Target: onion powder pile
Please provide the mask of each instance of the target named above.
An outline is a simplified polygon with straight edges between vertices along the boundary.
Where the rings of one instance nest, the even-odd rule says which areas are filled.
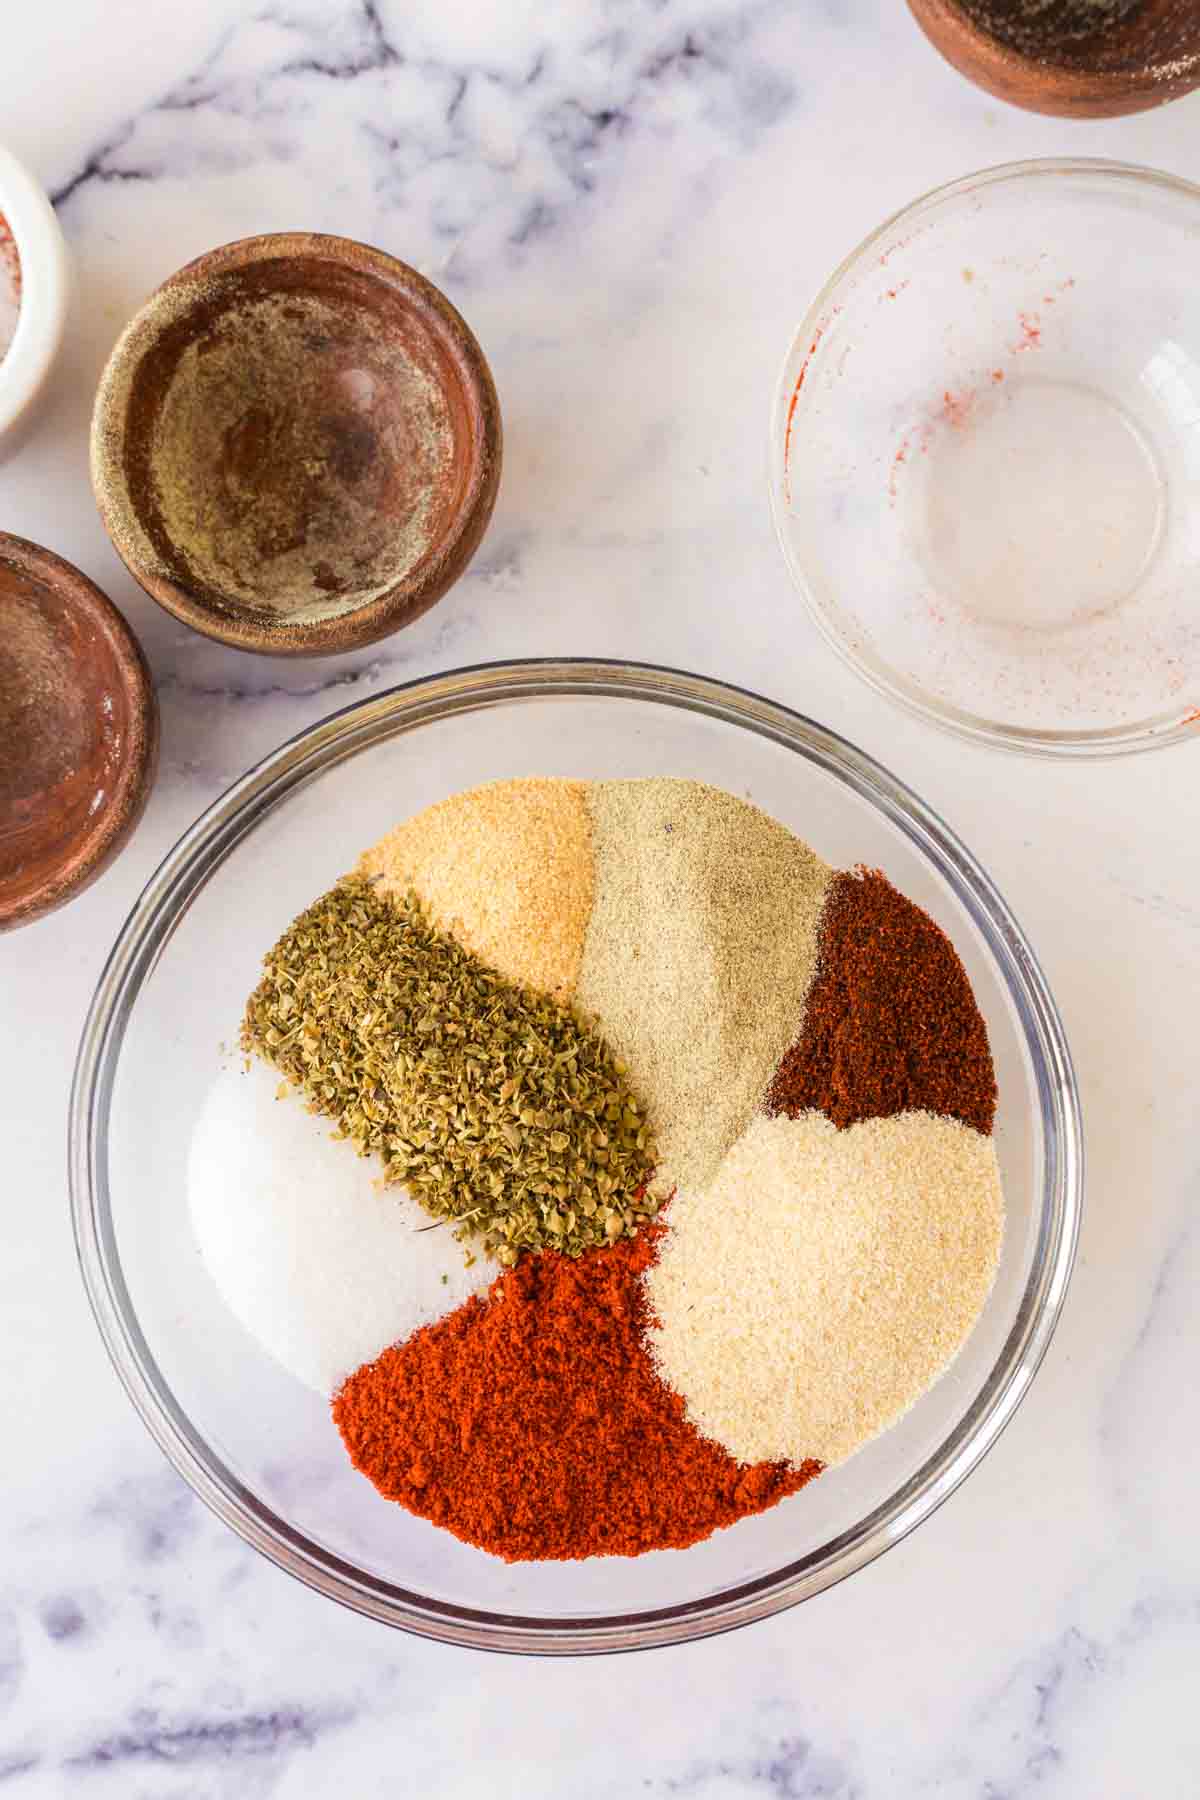
[[[400,899],[412,888],[430,920],[507,978],[568,1003],[576,988],[593,894],[592,835],[583,782],[528,778],[494,782],[449,796],[396,827],[360,858],[356,872],[373,881],[379,893]]]

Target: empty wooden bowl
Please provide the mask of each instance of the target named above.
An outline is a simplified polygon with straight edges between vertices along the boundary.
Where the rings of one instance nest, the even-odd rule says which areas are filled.
[[[138,643],[118,611],[91,581],[65,560],[22,538],[0,533],[0,880],[0,930],[25,924],[72,898],[98,876],[125,843],[141,815],[152,784],[157,755],[158,719],[151,679]]]
[[[1040,113],[1078,117],[1114,116],[1151,108],[1190,92],[1200,84],[1200,9],[1195,0],[909,0],[910,9],[929,39],[953,66],[983,89],[1015,105]]]
[[[501,458],[501,417],[491,373],[473,333],[443,294],[407,265],[376,249],[339,237],[293,232],[246,239],[212,251],[178,272],[157,290],[118,340],[100,383],[92,426],[92,480],[102,517],[118,551],[139,583],[174,616],[214,638],[249,651],[322,655],[372,643],[424,614],[463,572],[486,529],[497,491]]]

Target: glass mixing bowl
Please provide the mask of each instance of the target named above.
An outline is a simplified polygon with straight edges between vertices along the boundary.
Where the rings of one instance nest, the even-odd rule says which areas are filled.
[[[1177,742],[1200,726],[1200,628],[1194,592],[1200,572],[1200,315],[1194,297],[1200,229],[1200,188],[1154,171],[1096,160],[1017,163],[973,175],[924,197],[877,229],[828,281],[788,351],[771,418],[771,492],[776,524],[788,566],[829,642],[879,691],[974,739],[1040,753],[1113,753]]]
[[[978,1462],[1014,1411],[1046,1348],[1064,1299],[1080,1215],[1081,1145],[1076,1086],[1059,1017],[1032,952],[986,874],[922,802],[859,750],[806,719],[756,696],[687,674],[621,663],[539,661],[468,669],[418,682],[353,706],[298,736],[245,776],[203,815],[169,855],[134,908],[101,977],[80,1048],[71,1108],[72,1203],[83,1276],[110,1356],[151,1434],[198,1495],[253,1546],[321,1592],[372,1617],[439,1639],[482,1648],[567,1653],[636,1648],[702,1636],[762,1617],[812,1595],[865,1564],[930,1514]],[[749,797],[837,864],[878,866],[947,930],[964,961],[989,1029],[1000,1089],[996,1139],[1007,1191],[1007,1230],[996,1283],[977,1328],[949,1372],[894,1429],[784,1503],[686,1550],[573,1563],[503,1564],[385,1501],[348,1463],[324,1402],[278,1367],[227,1311],[193,1244],[185,1186],[189,1139],[266,950],[286,924],[398,819],[473,783],[532,774],[604,778],[671,774],[709,782]]]

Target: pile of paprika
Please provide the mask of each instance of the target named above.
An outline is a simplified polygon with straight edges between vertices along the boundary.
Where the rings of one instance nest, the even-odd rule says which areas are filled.
[[[642,1273],[654,1256],[655,1226],[628,1240],[572,1259],[552,1251],[526,1257],[489,1289],[355,1372],[335,1396],[332,1413],[354,1464],[384,1496],[508,1561],[578,1558],[684,1547],[746,1515],[761,1512],[820,1473],[821,1463],[741,1465],[686,1421],[683,1402],[656,1375],[643,1340]]]

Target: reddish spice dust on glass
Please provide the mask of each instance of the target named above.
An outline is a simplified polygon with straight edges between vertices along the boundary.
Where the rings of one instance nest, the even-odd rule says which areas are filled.
[[[821,1463],[740,1465],[686,1422],[682,1401],[657,1377],[642,1339],[642,1273],[654,1257],[657,1226],[632,1239],[570,1259],[550,1250],[524,1259],[480,1295],[353,1373],[334,1398],[333,1415],[353,1462],[385,1496],[506,1561],[632,1554],[692,1544],[738,1519],[765,1510],[821,1473]]]
[[[0,360],[6,355],[16,330],[21,303],[22,275],[19,253],[10,228],[4,215],[0,212]]]
[[[22,287],[22,274],[20,258],[12,231],[5,216],[0,212],[0,272],[11,284],[14,300],[19,303]]]
[[[985,1026],[958,954],[935,922],[876,871],[860,870],[837,875],[828,893],[822,921],[817,967],[800,1037],[781,1062],[768,1093],[767,1111],[795,1116],[808,1109],[822,1110],[838,1127],[915,1110],[956,1118],[986,1136],[993,1128],[997,1090]]]

